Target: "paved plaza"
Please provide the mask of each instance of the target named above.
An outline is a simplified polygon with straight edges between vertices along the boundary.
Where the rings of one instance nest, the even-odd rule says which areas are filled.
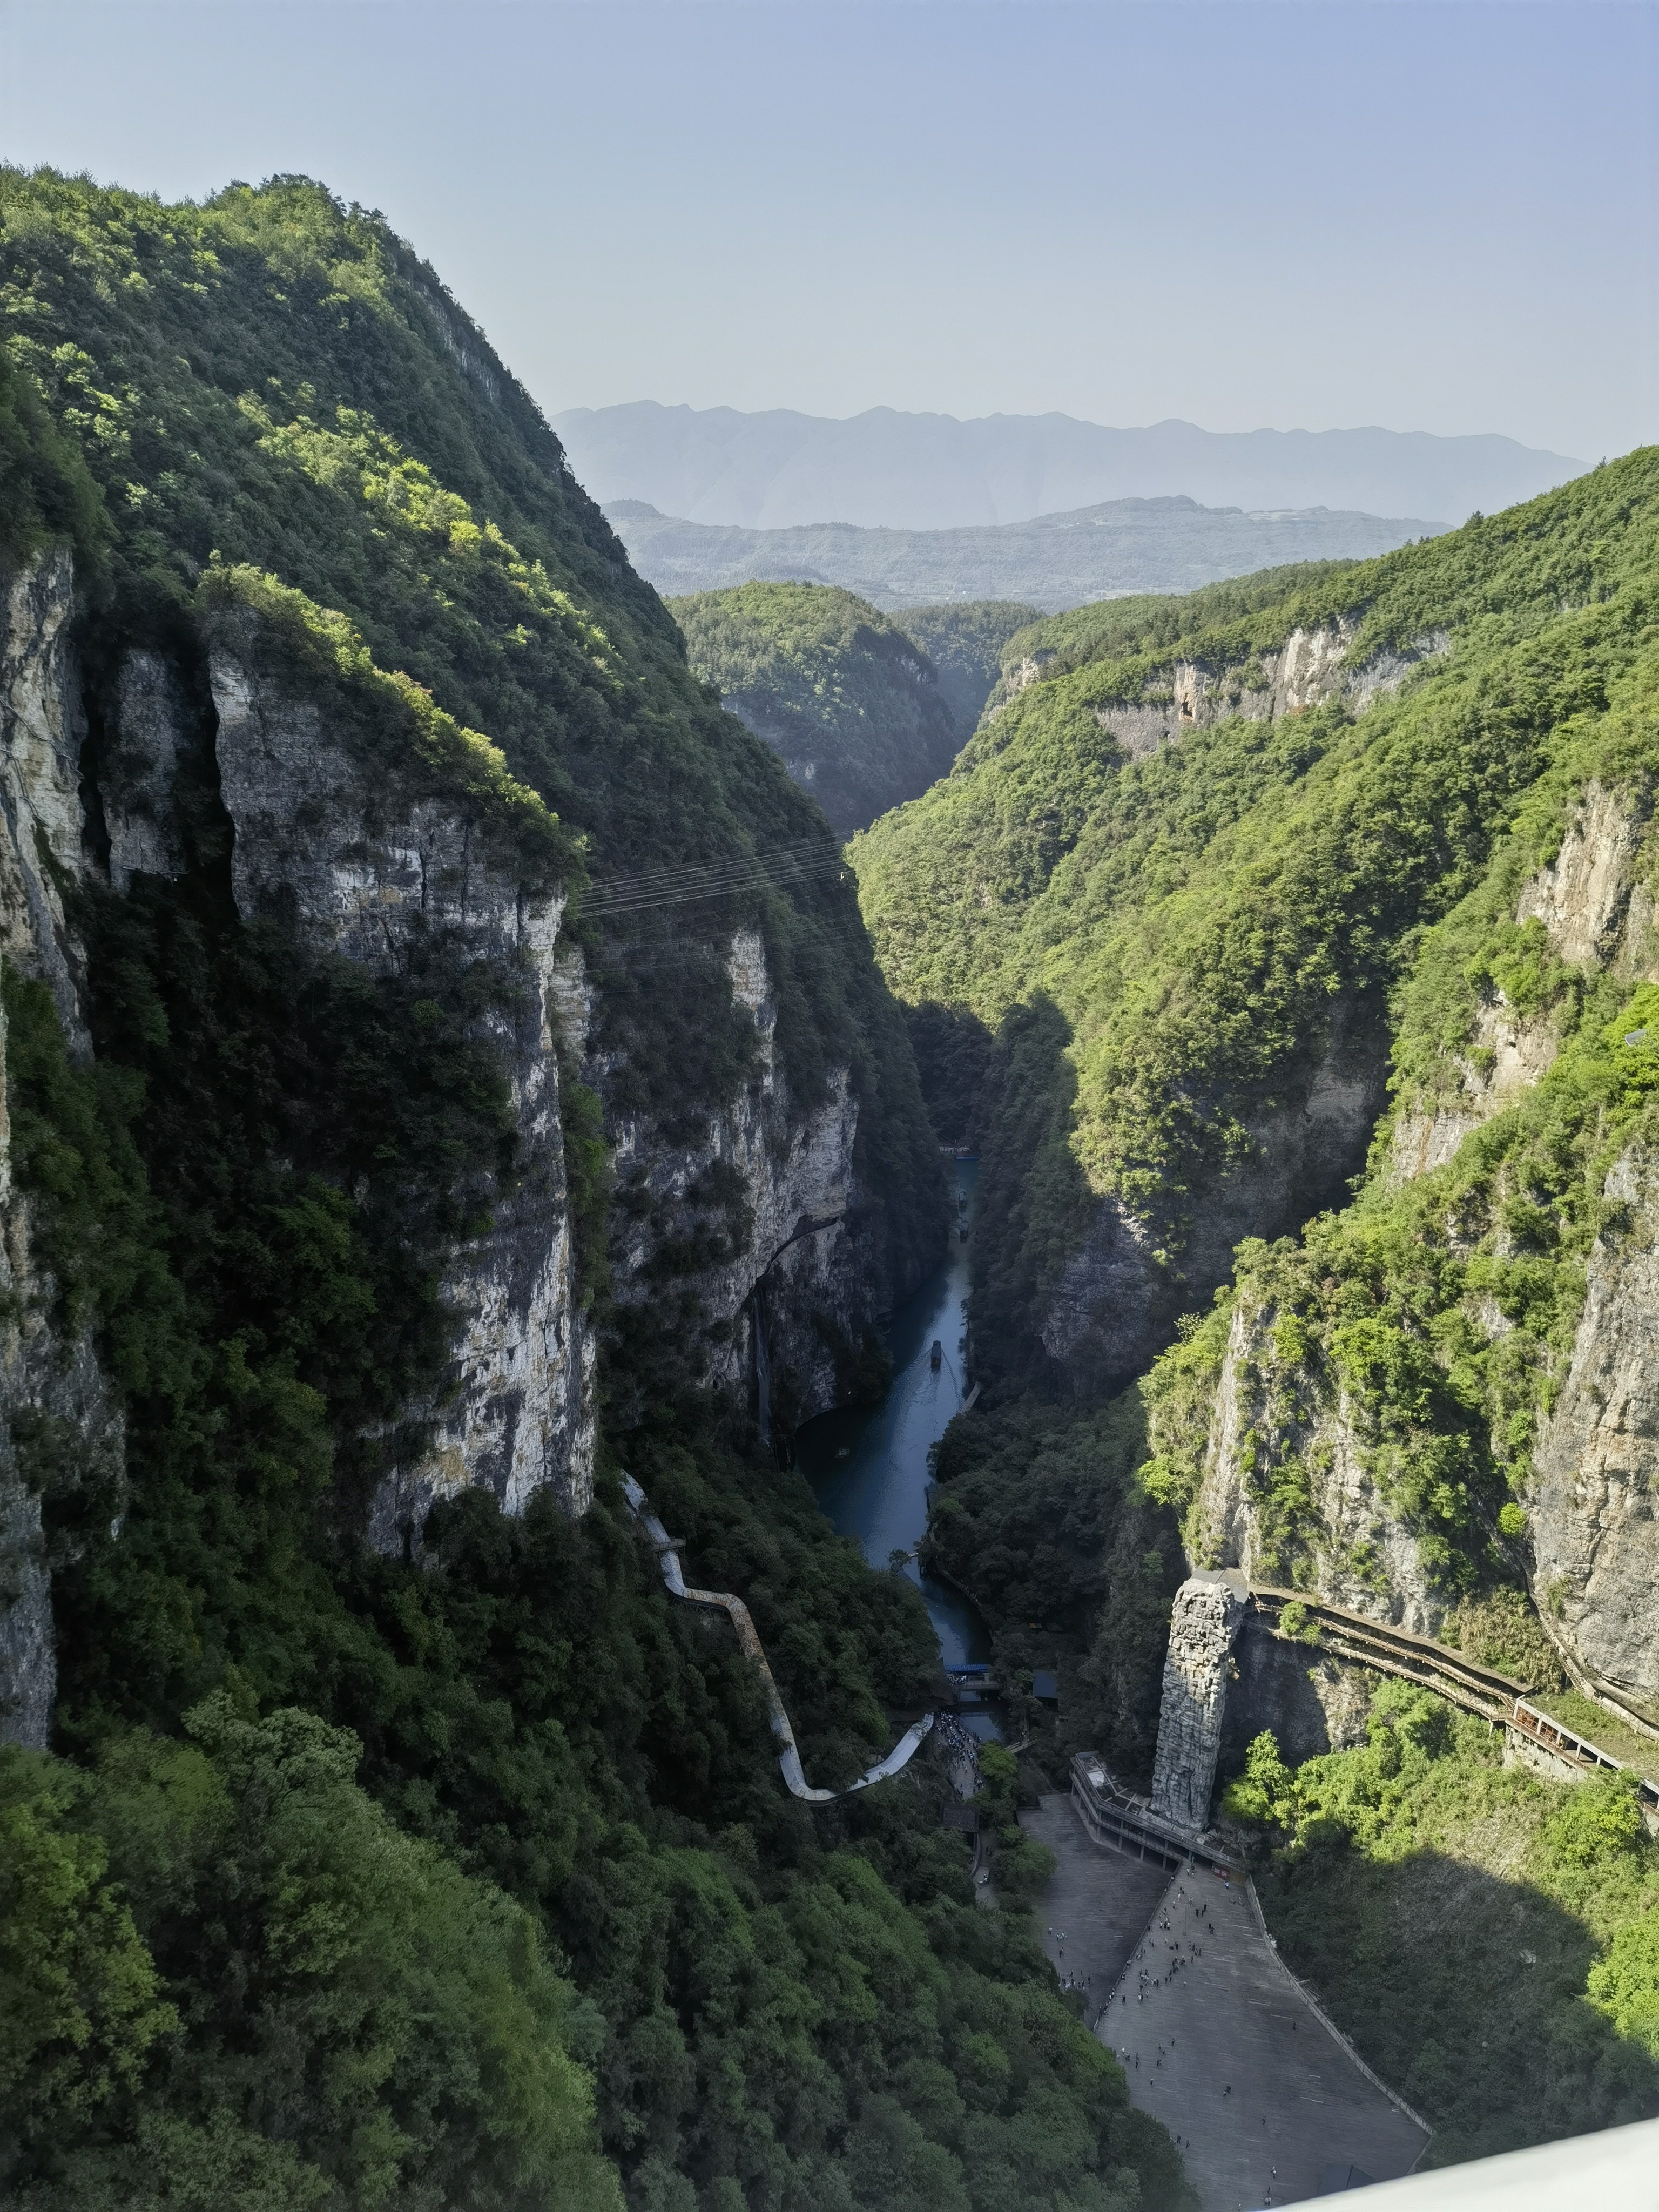
[[[1261,1931],[1243,1880],[1199,1871],[1174,1876],[1092,1844],[1066,1796],[1053,1795],[1022,1823],[1056,1854],[1057,1875],[1038,1913],[1044,1946],[1060,1972],[1088,1984],[1089,2021],[1124,2064],[1133,2100],[1170,2129],[1206,2212],[1246,2212],[1317,2197],[1328,2168],[1355,2166],[1376,2181],[1407,2172],[1425,2148],[1425,2136],[1362,2072],[1306,2002]]]

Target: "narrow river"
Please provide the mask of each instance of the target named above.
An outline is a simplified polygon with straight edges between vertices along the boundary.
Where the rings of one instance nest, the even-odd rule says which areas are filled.
[[[926,1530],[930,1449],[961,1406],[964,1394],[963,1362],[969,1295],[969,1244],[960,1231],[970,1224],[977,1161],[953,1162],[956,1209],[949,1254],[942,1267],[894,1312],[887,1336],[895,1380],[879,1406],[834,1411],[803,1425],[795,1437],[797,1464],[813,1485],[823,1510],[839,1531],[859,1543],[871,1565],[884,1569],[895,1552],[913,1553]],[[982,1624],[966,1601],[921,1573],[912,1558],[905,1569],[922,1590],[946,1667],[988,1660],[989,1642]],[[940,1366],[931,1366],[931,1348],[936,1340],[943,1348]]]

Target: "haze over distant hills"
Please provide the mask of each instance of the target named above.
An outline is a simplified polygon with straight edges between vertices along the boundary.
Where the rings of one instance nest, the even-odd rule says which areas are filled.
[[[1018,599],[1049,612],[1130,592],[1183,592],[1218,580],[1285,563],[1370,557],[1441,530],[1438,523],[1324,509],[1266,513],[1203,507],[1187,497],[1122,500],[1018,523],[934,530],[862,528],[838,523],[764,530],[704,525],[667,515],[641,501],[617,500],[605,510],[640,574],[665,596],[724,589],[753,580],[839,585],[885,611],[928,603]]]
[[[1126,499],[1183,495],[1205,506],[1260,511],[1325,507],[1390,517],[1432,515],[1448,525],[1529,498],[1582,473],[1586,463],[1496,435],[1444,436],[1377,428],[1212,433],[1177,419],[1140,428],[1110,428],[1056,413],[970,419],[877,408],[843,421],[779,410],[754,413],[643,403],[568,410],[553,418],[578,480],[604,505],[630,499],[696,522],[771,529],[834,521],[869,527],[932,530],[1008,524]]]

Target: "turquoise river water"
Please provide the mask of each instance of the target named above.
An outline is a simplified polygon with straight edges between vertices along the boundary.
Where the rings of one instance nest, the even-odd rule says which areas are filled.
[[[840,1532],[859,1543],[871,1565],[885,1568],[895,1552],[912,1553],[926,1530],[930,1449],[961,1406],[969,1291],[969,1242],[977,1161],[957,1160],[954,1164],[957,1209],[946,1262],[910,1297],[896,1309],[887,1334],[895,1380],[878,1407],[836,1410],[805,1425],[795,1437],[797,1464],[812,1484],[823,1510]],[[947,1668],[989,1659],[989,1638],[970,1605],[949,1589],[921,1574],[913,1557],[905,1570],[923,1592]],[[931,1346],[937,1340],[943,1348],[940,1367],[931,1365]]]

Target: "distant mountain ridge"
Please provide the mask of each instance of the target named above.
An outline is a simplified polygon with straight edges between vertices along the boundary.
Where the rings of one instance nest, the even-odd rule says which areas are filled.
[[[1206,508],[1185,496],[1125,500],[1020,523],[927,531],[866,528],[838,523],[769,531],[704,525],[664,514],[641,501],[616,501],[605,510],[639,573],[666,597],[728,589],[753,580],[837,585],[887,613],[920,604],[1018,599],[1051,613],[1133,592],[1187,592],[1216,581],[1290,563],[1376,557],[1415,538],[1440,534],[1440,523],[1322,509],[1269,513]]]
[[[1585,463],[1492,434],[1449,437],[1376,428],[1212,433],[1175,418],[1141,428],[1112,428],[1057,413],[969,419],[876,408],[843,421],[780,410],[753,413],[641,402],[599,409],[573,408],[553,418],[576,477],[602,505],[633,499],[698,523],[772,529],[826,523],[915,530],[1001,526],[1127,498],[1182,495],[1205,506],[1271,511],[1323,507],[1389,517],[1429,515],[1448,525],[1534,496],[1583,472]]]

